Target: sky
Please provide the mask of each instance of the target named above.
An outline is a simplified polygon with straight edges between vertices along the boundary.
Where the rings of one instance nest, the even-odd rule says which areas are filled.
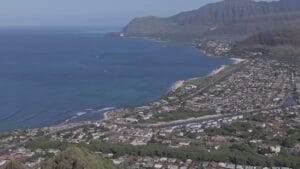
[[[199,8],[205,4],[220,1],[218,0],[0,0],[0,26],[125,26],[132,18],[151,15],[164,17],[172,15],[182,11],[185,11]]]

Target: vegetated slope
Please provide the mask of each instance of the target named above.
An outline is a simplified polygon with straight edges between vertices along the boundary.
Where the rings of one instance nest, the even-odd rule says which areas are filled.
[[[52,159],[42,166],[42,169],[117,169],[117,167],[112,164],[112,162],[96,154],[91,153],[87,150],[75,147],[71,147],[69,148],[68,148],[63,152],[59,155]]]
[[[224,25],[214,30],[208,31],[203,35],[202,36],[203,38],[216,39],[220,39],[239,40],[237,41],[243,40],[251,36],[261,32],[271,31],[275,29],[284,29],[289,27],[291,28],[300,26],[300,12],[291,12],[287,13],[282,13],[274,14],[259,16],[245,18],[235,22],[229,23],[231,24]]]
[[[120,168],[112,164],[112,162],[96,154],[92,153],[85,149],[76,147],[69,147],[64,151],[60,154],[52,159],[49,160],[43,164],[42,163],[41,169],[118,169]],[[3,166],[0,167],[0,169],[29,169],[19,162],[13,159],[9,159],[7,163]]]
[[[293,24],[296,22],[300,23],[299,19],[300,5],[300,0],[283,0],[271,2],[258,2],[251,0],[225,0],[220,2],[206,5],[196,10],[185,12],[166,18],[151,17],[137,18],[131,21],[123,30],[123,34],[130,36],[144,36],[168,38],[172,39],[177,37],[189,39],[197,37],[222,39],[228,37],[236,39],[240,39],[257,32],[280,26],[282,23],[289,24]]]
[[[224,0],[224,1],[207,5],[203,7],[196,10],[181,13],[177,15],[170,17],[169,19],[177,23],[181,24],[204,25],[216,25],[225,24],[240,20],[249,17],[266,15],[283,12],[298,11],[300,9],[299,3],[295,0],[282,0],[278,2],[263,2],[265,1],[258,2],[250,0]]]
[[[28,168],[24,168],[26,167],[17,161],[13,159],[9,159],[7,163],[8,164],[3,165],[5,166],[0,167],[0,169],[26,169]]]
[[[292,46],[299,47],[300,45],[300,28],[290,28],[288,29],[274,30],[266,32],[259,33],[248,38],[238,44],[238,47],[250,47],[255,45],[272,46]]]
[[[248,55],[249,52],[258,54],[259,52],[261,57],[272,56],[270,57],[288,61],[293,63],[300,62],[300,27],[288,27],[288,28],[269,31],[256,34],[244,40],[239,42],[233,47],[232,52],[234,55],[238,55],[243,56],[244,54]]]

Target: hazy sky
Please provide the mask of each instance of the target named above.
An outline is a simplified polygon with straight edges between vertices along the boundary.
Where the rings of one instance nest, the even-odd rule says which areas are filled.
[[[21,25],[38,25],[42,26],[53,25],[90,25],[113,26],[122,26],[134,17],[151,15],[162,16],[167,16],[175,14],[179,12],[198,8],[207,3],[220,1],[218,0],[0,0],[0,26]]]

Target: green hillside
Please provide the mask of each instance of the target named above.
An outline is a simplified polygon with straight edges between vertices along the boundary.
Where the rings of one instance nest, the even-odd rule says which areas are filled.
[[[45,163],[42,167],[42,169],[116,169],[119,167],[114,166],[110,161],[98,155],[92,153],[85,149],[83,149],[75,147],[72,147],[68,148],[63,152],[59,155]]]
[[[285,60],[293,63],[300,62],[300,27],[288,27],[286,28],[263,32],[256,34],[244,40],[239,42],[233,47],[232,52],[234,55],[243,56],[244,54],[248,55],[249,52],[254,53],[260,53],[261,57],[265,57],[272,56],[273,58],[277,58],[281,60]]]
[[[255,35],[250,37],[243,41],[238,44],[239,47],[247,47],[257,45],[261,45],[274,47],[279,46],[290,46],[299,47],[300,45],[300,28],[286,28],[288,29],[274,30],[273,30],[266,32],[259,33]]]
[[[0,168],[1,169],[28,169],[26,167],[17,161],[13,159],[10,159],[8,163],[1,167]]]

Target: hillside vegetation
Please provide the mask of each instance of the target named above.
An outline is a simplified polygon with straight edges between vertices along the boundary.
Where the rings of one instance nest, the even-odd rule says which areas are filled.
[[[292,63],[300,62],[300,27],[296,27],[292,28],[280,29],[259,33],[254,35],[244,40],[237,43],[231,51],[236,55],[240,55],[249,54],[249,52],[254,53],[259,53],[264,56],[271,56],[275,58],[288,61]]]
[[[257,45],[272,46],[270,47],[281,46],[290,46],[299,47],[300,45],[300,28],[288,28],[290,29],[274,30],[273,30],[266,32],[259,33],[255,35],[250,37],[238,44],[238,47],[247,47]]]
[[[13,159],[9,159],[7,164],[3,165],[5,166],[0,167],[0,169],[27,169],[24,165],[17,161]]]
[[[63,152],[59,155],[52,159],[42,166],[42,169],[117,169],[117,167],[112,164],[112,162],[98,155],[92,153],[85,149],[75,147],[71,147],[69,148],[68,148]]]
[[[106,159],[99,155],[92,153],[86,149],[82,148],[74,147],[68,147],[65,151],[42,164],[41,169],[116,169],[120,168],[113,165],[111,161]],[[14,159],[10,159],[4,166],[0,167],[0,169],[32,169],[27,167],[26,167],[22,164]]]

